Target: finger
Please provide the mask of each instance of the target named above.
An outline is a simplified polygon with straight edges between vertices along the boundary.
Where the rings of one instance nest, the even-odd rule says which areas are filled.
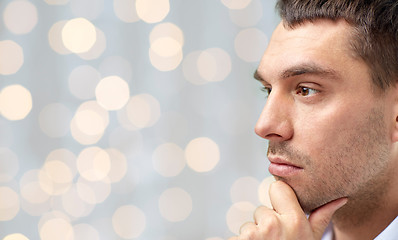
[[[270,187],[270,195],[271,203],[276,212],[282,215],[295,213],[296,214],[304,214],[302,209],[293,190],[289,185],[282,181],[277,181],[273,183],[272,183]]]
[[[340,198],[324,205],[316,210],[310,215],[309,220],[311,227],[315,237],[315,239],[321,239],[322,236],[325,230],[329,224],[331,220],[333,215],[336,211],[347,203],[348,199],[346,198]]]
[[[251,222],[247,222],[241,226],[239,232],[241,235],[245,233],[255,231],[257,229],[257,225],[255,223]]]
[[[254,213],[254,219],[256,224],[261,225],[262,225],[271,214],[275,214],[274,210],[271,209],[265,206],[261,206],[257,208]]]
[[[238,238],[239,237],[235,236],[228,239],[229,240],[238,240]]]

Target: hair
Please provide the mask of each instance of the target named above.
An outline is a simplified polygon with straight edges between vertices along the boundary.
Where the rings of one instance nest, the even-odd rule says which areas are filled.
[[[284,25],[289,27],[294,28],[306,22],[312,22],[318,19],[327,19],[335,21],[343,19],[353,27],[353,31],[349,43],[355,57],[362,59],[369,67],[371,76],[374,84],[382,90],[385,90],[398,80],[398,0],[278,0],[276,7],[283,21]]]

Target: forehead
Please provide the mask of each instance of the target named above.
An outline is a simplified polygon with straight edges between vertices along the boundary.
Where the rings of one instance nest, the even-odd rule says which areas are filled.
[[[344,21],[319,20],[312,22],[306,22],[292,29],[287,27],[280,23],[274,31],[267,49],[260,63],[258,70],[259,74],[269,75],[273,74],[277,74],[290,67],[301,64],[310,65],[317,65],[326,68],[331,69],[343,67],[355,60],[349,48],[349,41],[352,28],[349,24]]]

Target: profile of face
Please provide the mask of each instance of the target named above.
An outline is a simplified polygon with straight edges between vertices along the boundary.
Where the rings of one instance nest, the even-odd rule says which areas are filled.
[[[295,192],[304,211],[309,212],[331,201],[341,197],[349,197],[348,205],[359,207],[363,204],[377,204],[377,197],[382,195],[393,173],[389,169],[391,165],[392,135],[396,124],[392,109],[395,97],[391,90],[382,93],[378,92],[372,82],[368,66],[354,55],[349,45],[351,26],[344,21],[317,20],[312,23],[307,22],[292,29],[279,24],[274,32],[256,73],[256,77],[262,83],[267,94],[267,100],[255,128],[258,135],[269,140],[268,159],[278,167],[270,167],[271,174],[290,185]]]

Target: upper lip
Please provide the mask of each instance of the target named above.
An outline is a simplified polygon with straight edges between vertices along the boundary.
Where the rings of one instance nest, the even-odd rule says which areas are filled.
[[[277,156],[273,156],[269,155],[268,158],[270,162],[274,164],[278,164],[287,165],[299,168],[303,168],[299,166],[290,162],[284,158]]]

